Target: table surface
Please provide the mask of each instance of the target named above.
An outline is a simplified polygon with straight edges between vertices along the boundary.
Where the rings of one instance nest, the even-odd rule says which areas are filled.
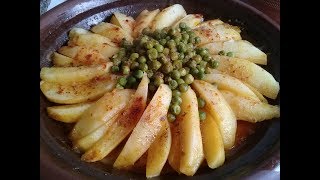
[[[274,20],[276,22],[280,24],[280,9],[269,7],[271,6],[268,6],[260,0],[261,1],[255,0],[240,0],[256,8],[264,13]],[[48,7],[47,11],[62,3],[66,1],[67,0],[51,0],[51,2]],[[278,165],[273,171],[280,172],[280,161]],[[280,1],[281,0],[277,1],[280,2]]]

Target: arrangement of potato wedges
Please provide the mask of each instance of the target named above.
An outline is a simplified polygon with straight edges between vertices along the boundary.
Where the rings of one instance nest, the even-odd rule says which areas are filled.
[[[105,161],[112,158],[113,167],[119,169],[128,169],[133,168],[143,161],[147,178],[159,176],[166,163],[176,172],[188,176],[193,176],[204,162],[211,169],[222,167],[226,159],[226,151],[234,147],[237,128],[237,120],[255,123],[280,117],[280,105],[269,104],[268,99],[273,100],[277,98],[280,88],[279,82],[267,71],[259,65],[267,65],[267,55],[248,41],[242,39],[240,28],[229,24],[218,19],[204,21],[203,14],[188,14],[180,4],[175,4],[164,9],[144,10],[135,19],[120,12],[114,12],[110,21],[97,24],[88,31],[77,26],[70,30],[68,43],[51,54],[53,67],[43,67],[40,72],[40,88],[47,100],[57,104],[47,108],[48,116],[60,123],[74,123],[72,130],[68,135],[73,144],[73,148],[81,151],[81,160],[88,162]],[[149,78],[145,72],[137,88],[125,89],[115,88],[120,76],[110,72],[113,65],[110,59],[120,48],[123,39],[132,42],[141,35],[143,29],[148,28],[156,30],[168,27],[178,27],[181,22],[186,23],[201,40],[197,47],[207,48],[212,58],[218,62],[218,67],[206,74],[202,80],[194,80],[187,91],[181,94],[181,112],[173,123],[168,121],[167,116],[172,96],[172,91],[167,84],[161,84],[154,93],[150,93]],[[205,106],[199,110],[197,98],[201,97],[205,102]],[[200,121],[199,114],[200,110],[206,113],[205,119]],[[228,56],[220,52],[233,52],[233,56]]]

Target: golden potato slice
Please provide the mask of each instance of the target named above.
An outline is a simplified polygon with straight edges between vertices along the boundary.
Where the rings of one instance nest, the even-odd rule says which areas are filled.
[[[227,91],[221,91],[222,94],[225,98],[229,104],[235,114],[237,118],[237,119],[247,121],[253,123],[260,122],[262,121],[280,117],[280,107],[267,104],[248,97],[237,96],[231,92]]]
[[[205,158],[209,167],[212,169],[214,169],[224,164],[225,158],[225,153],[223,141],[219,128],[219,127],[213,118],[208,111],[204,110],[203,111],[206,112],[206,119],[200,122],[200,125],[202,138],[204,153]]]
[[[115,120],[119,114],[117,114],[117,115],[113,117],[98,128],[89,134],[77,140],[73,141],[73,148],[76,149],[81,150],[79,151],[84,152],[91,148],[99,139],[101,139],[111,125]]]
[[[146,10],[142,11],[136,19],[135,24],[133,31],[133,37],[137,38],[141,33],[143,29],[151,26],[152,22],[156,16],[160,11],[159,9],[155,9],[157,10],[150,11]]]
[[[73,63],[74,59],[71,58],[64,55],[60,54],[56,52],[55,51],[52,55],[52,59],[54,66],[59,67],[68,67],[73,65]]]
[[[82,34],[75,36],[68,41],[68,45],[71,46],[80,46],[93,49],[98,51],[104,58],[108,59],[114,55],[119,49],[115,43],[114,43],[109,39],[105,37],[98,34],[92,34],[94,33],[90,34]]]
[[[57,51],[60,53],[64,55],[73,59],[71,65],[74,66],[80,66],[84,65],[86,66],[100,64],[108,62],[109,60],[110,59],[106,58],[96,50],[84,47],[78,46],[63,46]]]
[[[267,55],[259,49],[257,48],[249,42],[245,40],[239,40],[235,39],[233,40],[222,42],[214,42],[207,44],[201,47],[208,48],[210,53],[213,55],[216,55],[220,52],[218,51],[232,52],[234,53],[234,57],[248,60],[256,64],[266,65],[267,63]]]
[[[261,102],[266,103],[268,104],[268,100],[256,89],[247,83],[243,82],[251,91],[255,93],[255,94],[259,99]]]
[[[128,34],[132,36],[133,26],[134,28],[135,20],[130,16],[125,15],[127,14],[123,14],[119,12],[114,12],[114,13],[110,21],[110,23],[111,23],[120,27],[125,30]]]
[[[210,73],[212,74],[206,74],[204,79],[203,80],[210,83],[216,83],[218,87],[218,89],[227,90],[235,93],[242,96],[254,98],[253,99],[259,100],[259,99],[254,92],[252,92],[250,88],[249,88],[239,80],[238,79],[233,77],[226,74],[214,73]]]
[[[204,81],[199,80],[195,80],[192,84],[192,86],[202,99],[204,99],[206,103],[205,108],[213,117],[217,124],[218,124],[221,134],[223,138],[224,146],[225,149],[230,149],[234,145],[237,125],[237,121],[236,117],[234,113],[222,94],[219,91],[216,87],[211,84]]]
[[[170,103],[171,102],[172,92],[168,85],[164,84],[161,84],[148,105],[144,112],[139,121],[133,130],[131,134],[122,151],[115,162],[113,166],[119,169],[128,167],[133,165],[148,149],[155,139],[160,130],[162,126],[163,121],[165,121]]]
[[[201,43],[200,41],[199,46],[205,44],[215,42],[233,40],[241,40],[241,38],[240,34],[235,26],[230,25],[226,23],[222,23],[224,24],[219,24],[212,26],[201,26],[195,29],[194,30],[195,34],[201,38]]]
[[[178,116],[181,118],[179,126],[180,128],[180,143],[181,147],[180,166],[180,172],[188,176],[193,176],[196,172],[200,166],[204,158],[201,134],[200,127],[200,122],[197,97],[194,91],[190,87],[186,92],[181,94],[182,101],[181,108],[181,112]]]
[[[60,121],[66,123],[72,123],[77,122],[79,118],[94,102],[86,102],[88,103],[84,103],[69,105],[64,105],[47,107],[47,111],[49,116],[50,117],[58,121]]]
[[[89,31],[82,28],[72,28],[69,33],[69,37],[70,39],[74,38],[74,37],[79,35],[82,34],[91,34],[93,33]]]
[[[230,75],[242,81],[247,83],[258,90],[263,95],[272,99],[276,99],[277,96],[280,88],[278,83],[271,74],[259,66],[245,59],[233,58],[226,56],[224,56],[214,55],[213,58],[219,62],[219,65],[217,69],[218,70],[222,72]]]
[[[170,123],[171,135],[172,136],[171,145],[168,157],[168,162],[171,167],[177,172],[180,174],[180,158],[181,154],[180,135],[180,131],[179,124],[181,120],[181,116],[179,120],[179,115],[176,120],[172,123]]]
[[[129,102],[125,108],[111,125],[108,129],[104,136],[82,155],[81,160],[88,162],[93,162],[98,161],[102,159],[106,156],[120,143],[125,139],[134,128],[138,122],[143,113],[146,106],[147,97],[148,91],[148,87],[149,79],[145,73],[133,97]]]
[[[174,5],[168,7],[164,9],[159,13],[157,15],[154,19],[151,28],[153,30],[160,29],[160,30],[166,27],[170,27],[171,26],[187,15],[185,10],[182,5],[178,4],[174,4]]]
[[[108,92],[102,97],[83,114],[78,121],[72,130],[70,136],[71,140],[76,140],[81,138],[89,134],[104,124],[107,123],[125,107],[131,98],[134,93],[134,90],[128,89],[118,90],[120,89],[115,89],[114,91]]]
[[[92,33],[93,32],[96,33],[108,38],[113,42],[116,44],[120,45],[121,42],[123,38],[127,40],[132,42],[133,40],[132,36],[129,34],[123,29],[116,25],[109,23],[102,22],[91,28]]]
[[[187,15],[174,24],[172,27],[175,28],[179,27],[179,24],[183,22],[183,23],[187,23],[185,24],[192,29],[194,28],[202,22],[203,22],[204,19],[202,14],[189,14]]]
[[[168,158],[169,153],[171,145],[171,138],[172,140],[171,133],[169,123],[166,118],[163,122],[163,124],[161,130],[158,134],[156,138],[149,148],[147,152],[148,152],[146,167],[146,177],[149,178],[159,176]]]
[[[83,83],[69,84],[61,84],[49,82],[41,81],[40,84],[40,88],[43,93],[49,101],[62,104],[73,104],[85,102],[98,99],[102,96],[107,92],[113,90],[117,82],[117,76],[111,75],[104,75],[104,76],[94,79],[88,82]]]
[[[64,84],[68,84],[76,82],[85,82],[91,80],[91,79],[108,73],[113,63],[109,62],[104,64],[92,66],[69,67],[44,67],[41,69],[40,76],[41,79],[47,82],[50,82]]]
[[[205,21],[199,24],[196,28],[201,27],[212,27],[216,25],[223,24],[224,22],[219,19],[215,19],[211,20]]]

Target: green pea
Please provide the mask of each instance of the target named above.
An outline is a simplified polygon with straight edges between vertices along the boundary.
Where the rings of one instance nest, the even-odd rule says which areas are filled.
[[[181,96],[181,92],[178,90],[173,90],[172,92],[172,96],[175,97],[176,96],[180,97]]]
[[[164,48],[163,53],[165,55],[169,55],[170,51],[169,48]]]
[[[210,60],[212,61],[209,61],[209,64],[211,68],[217,68],[219,64],[218,61],[214,60]]]
[[[170,76],[165,76],[165,77],[164,79],[165,83],[169,84],[169,82],[173,80]]]
[[[189,31],[188,33],[190,37],[191,38],[195,38],[196,36],[194,32],[193,31]]]
[[[122,59],[116,58],[114,59],[113,60],[113,65],[118,66],[120,65],[122,61],[120,60]]]
[[[172,80],[170,81],[169,82],[169,86],[171,90],[172,88],[172,90],[177,88],[178,86],[178,84],[176,80]]]
[[[174,47],[170,48],[170,53],[176,53],[177,51],[177,47]]]
[[[132,85],[136,83],[137,81],[135,77],[131,76],[130,75],[127,79],[127,85]]]
[[[223,55],[224,56],[225,55],[225,51],[221,50],[223,51],[219,51],[218,54],[219,55]]]
[[[164,48],[161,44],[157,44],[154,46],[157,51],[159,52],[163,52]]]
[[[157,59],[158,55],[158,51],[154,48],[152,48],[147,51],[149,59]]]
[[[192,84],[193,80],[194,82],[194,78],[191,74],[187,74],[184,78],[185,83],[188,84]]]
[[[111,68],[111,72],[115,73],[118,72],[119,72],[120,68],[119,70],[119,66],[112,66]]]
[[[205,104],[206,104],[204,100],[205,99],[199,98],[197,98],[198,104],[199,109],[200,108],[204,108]]]
[[[125,77],[121,77],[120,79],[119,77],[118,84],[120,84],[121,86],[125,86],[127,82],[127,79]]]
[[[187,54],[189,56],[192,58],[197,54],[193,51],[188,51]]]
[[[170,48],[172,48],[176,46],[176,44],[174,40],[171,39],[167,41],[166,45]]]
[[[207,55],[203,57],[204,61],[208,62],[209,61],[213,58],[212,57],[208,55]]]
[[[178,79],[176,80],[178,84],[179,85],[184,83],[186,82],[182,79]]]
[[[182,38],[180,37],[175,37],[174,40],[176,44],[180,43],[180,42]],[[180,34],[180,36],[181,36],[181,35]]]
[[[153,61],[152,62],[152,66],[151,66],[153,70],[157,71],[162,65],[159,61],[155,60]]]
[[[118,89],[124,89],[123,85],[122,87],[118,82],[116,85],[117,90]]]
[[[195,43],[198,44],[201,42],[201,38],[199,37],[195,37]]]
[[[132,70],[139,68],[139,63],[137,62],[133,62],[130,67],[132,68],[130,69],[134,69]]]
[[[154,31],[154,37],[157,39],[161,39],[161,30],[157,29],[158,30]]]
[[[143,71],[140,70],[136,70],[133,74],[137,79],[141,79],[143,76]]]
[[[162,69],[162,72],[166,74],[170,73],[173,69],[173,65],[171,63],[168,63],[164,64],[164,65]]]
[[[199,71],[197,68],[191,68],[190,73],[195,76],[196,75],[200,72]]]
[[[184,84],[180,84],[179,86],[179,90],[182,92],[186,92],[188,90],[189,86],[185,83]]]
[[[126,49],[124,48],[120,48],[119,52],[118,53],[118,57],[122,58],[123,57],[126,55]]]
[[[166,57],[163,53],[159,53],[158,58],[158,59],[162,64],[166,64],[167,63],[171,60],[170,59]]]
[[[203,72],[199,72],[197,75],[197,77],[201,80],[203,80],[205,76],[205,73]]]
[[[166,36],[165,40],[166,39],[168,41],[172,38],[170,36]]]
[[[188,41],[189,37],[190,36],[186,33],[183,33],[182,35],[182,39]]]
[[[121,47],[123,47],[127,49],[130,49],[132,45],[131,42],[130,42],[125,39],[124,38],[121,42]]]
[[[184,68],[186,71],[186,75],[189,74],[190,70],[190,68],[188,67],[184,67]]]
[[[168,121],[172,123],[173,122],[176,120],[176,116],[170,113],[168,113],[167,117]]]
[[[154,45],[153,44],[151,41],[149,41],[145,43],[145,47],[146,49],[150,49],[153,48]]]
[[[195,38],[194,37],[190,37],[188,40],[188,44],[189,43],[195,44]]]
[[[143,71],[147,71],[148,69],[148,65],[144,63],[140,63],[142,64],[139,64],[139,69]]]
[[[202,49],[199,53],[202,57],[208,54],[208,51],[204,49]]]
[[[195,60],[192,60],[188,62],[188,66],[191,68],[195,68],[197,64]]]
[[[178,58],[179,60],[183,60],[185,56],[184,53],[179,53]]]
[[[130,73],[130,69],[129,66],[123,66],[122,69],[122,73],[126,75],[128,75]]]
[[[173,65],[174,69],[178,69],[182,68],[183,65],[181,60],[175,60],[173,63]]]
[[[148,41],[149,40],[148,36],[144,35],[143,35],[140,40],[140,43],[138,44],[142,45]]]
[[[152,70],[148,70],[146,71],[147,75],[148,78],[152,78],[154,74]]]
[[[180,105],[182,102],[182,98],[179,96],[173,96],[171,102],[171,103]]]
[[[134,60],[138,58],[139,58],[139,54],[137,53],[133,53],[130,55],[130,59]]]
[[[226,55],[230,57],[234,57],[234,53],[232,52],[228,52]]]
[[[202,121],[206,119],[206,113],[203,111],[199,111],[199,117],[201,121]]]
[[[154,83],[156,87],[157,85],[157,87],[164,83],[164,80],[161,78],[157,77],[154,79]]]
[[[204,61],[201,61],[199,64],[200,66],[205,68],[207,66],[208,62]]]
[[[173,60],[173,61],[178,59],[179,57],[178,53],[176,52],[171,52],[170,55],[171,60]]]
[[[180,76],[185,76],[187,74],[187,70],[186,72],[185,68],[181,68],[180,70],[179,68]]]
[[[211,69],[208,65],[205,69],[205,73],[208,74],[210,74],[212,70]]]
[[[202,57],[199,55],[197,55],[194,57],[193,58],[196,62],[198,64],[202,61]]]
[[[188,25],[185,29],[186,32],[190,32],[192,30]]]
[[[192,43],[189,43],[186,45],[187,51],[192,51],[194,47]]]
[[[164,78],[164,74],[158,71],[154,73],[154,77],[156,78],[160,78],[163,79]]]
[[[167,41],[166,39],[162,39],[158,42],[162,45],[165,45]]]
[[[170,35],[172,36],[177,33],[176,29],[170,29],[169,32]]]
[[[180,52],[185,53],[187,50],[187,48],[185,44],[180,42],[178,45],[178,49]]]
[[[171,73],[171,77],[174,79],[176,79],[176,80],[180,78],[180,72],[177,70],[173,70]]]
[[[204,73],[205,72],[205,68],[199,65],[197,65],[197,69],[199,70],[199,73]]]
[[[145,56],[141,56],[138,58],[138,62],[141,63],[146,63],[147,60],[146,60]]]
[[[177,104],[172,104],[170,108],[171,113],[175,115],[179,115],[181,111],[181,107]]]
[[[181,29],[185,29],[187,26],[187,24],[185,22],[181,22],[180,24],[179,22],[179,26]]]

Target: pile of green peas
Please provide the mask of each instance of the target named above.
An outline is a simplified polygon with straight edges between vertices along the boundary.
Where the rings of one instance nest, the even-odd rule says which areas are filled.
[[[149,28],[143,29],[142,34],[131,43],[123,38],[119,52],[112,57],[113,66],[111,68],[112,73],[125,75],[119,79],[116,87],[120,89],[127,88],[136,88],[143,76],[145,71],[150,80],[149,87],[149,92],[154,93],[159,86],[164,83],[168,85],[172,91],[172,98],[168,115],[168,121],[173,122],[181,111],[181,102],[182,104],[181,94],[187,91],[191,83],[196,79],[203,79],[206,73],[209,73],[211,68],[217,68],[218,64],[218,61],[213,60],[207,49],[195,47],[201,42],[200,37],[197,37],[193,31],[184,23],[180,23],[177,28],[171,28],[167,27],[160,30],[153,31]],[[205,113],[201,111],[199,114],[201,119],[205,119]]]

